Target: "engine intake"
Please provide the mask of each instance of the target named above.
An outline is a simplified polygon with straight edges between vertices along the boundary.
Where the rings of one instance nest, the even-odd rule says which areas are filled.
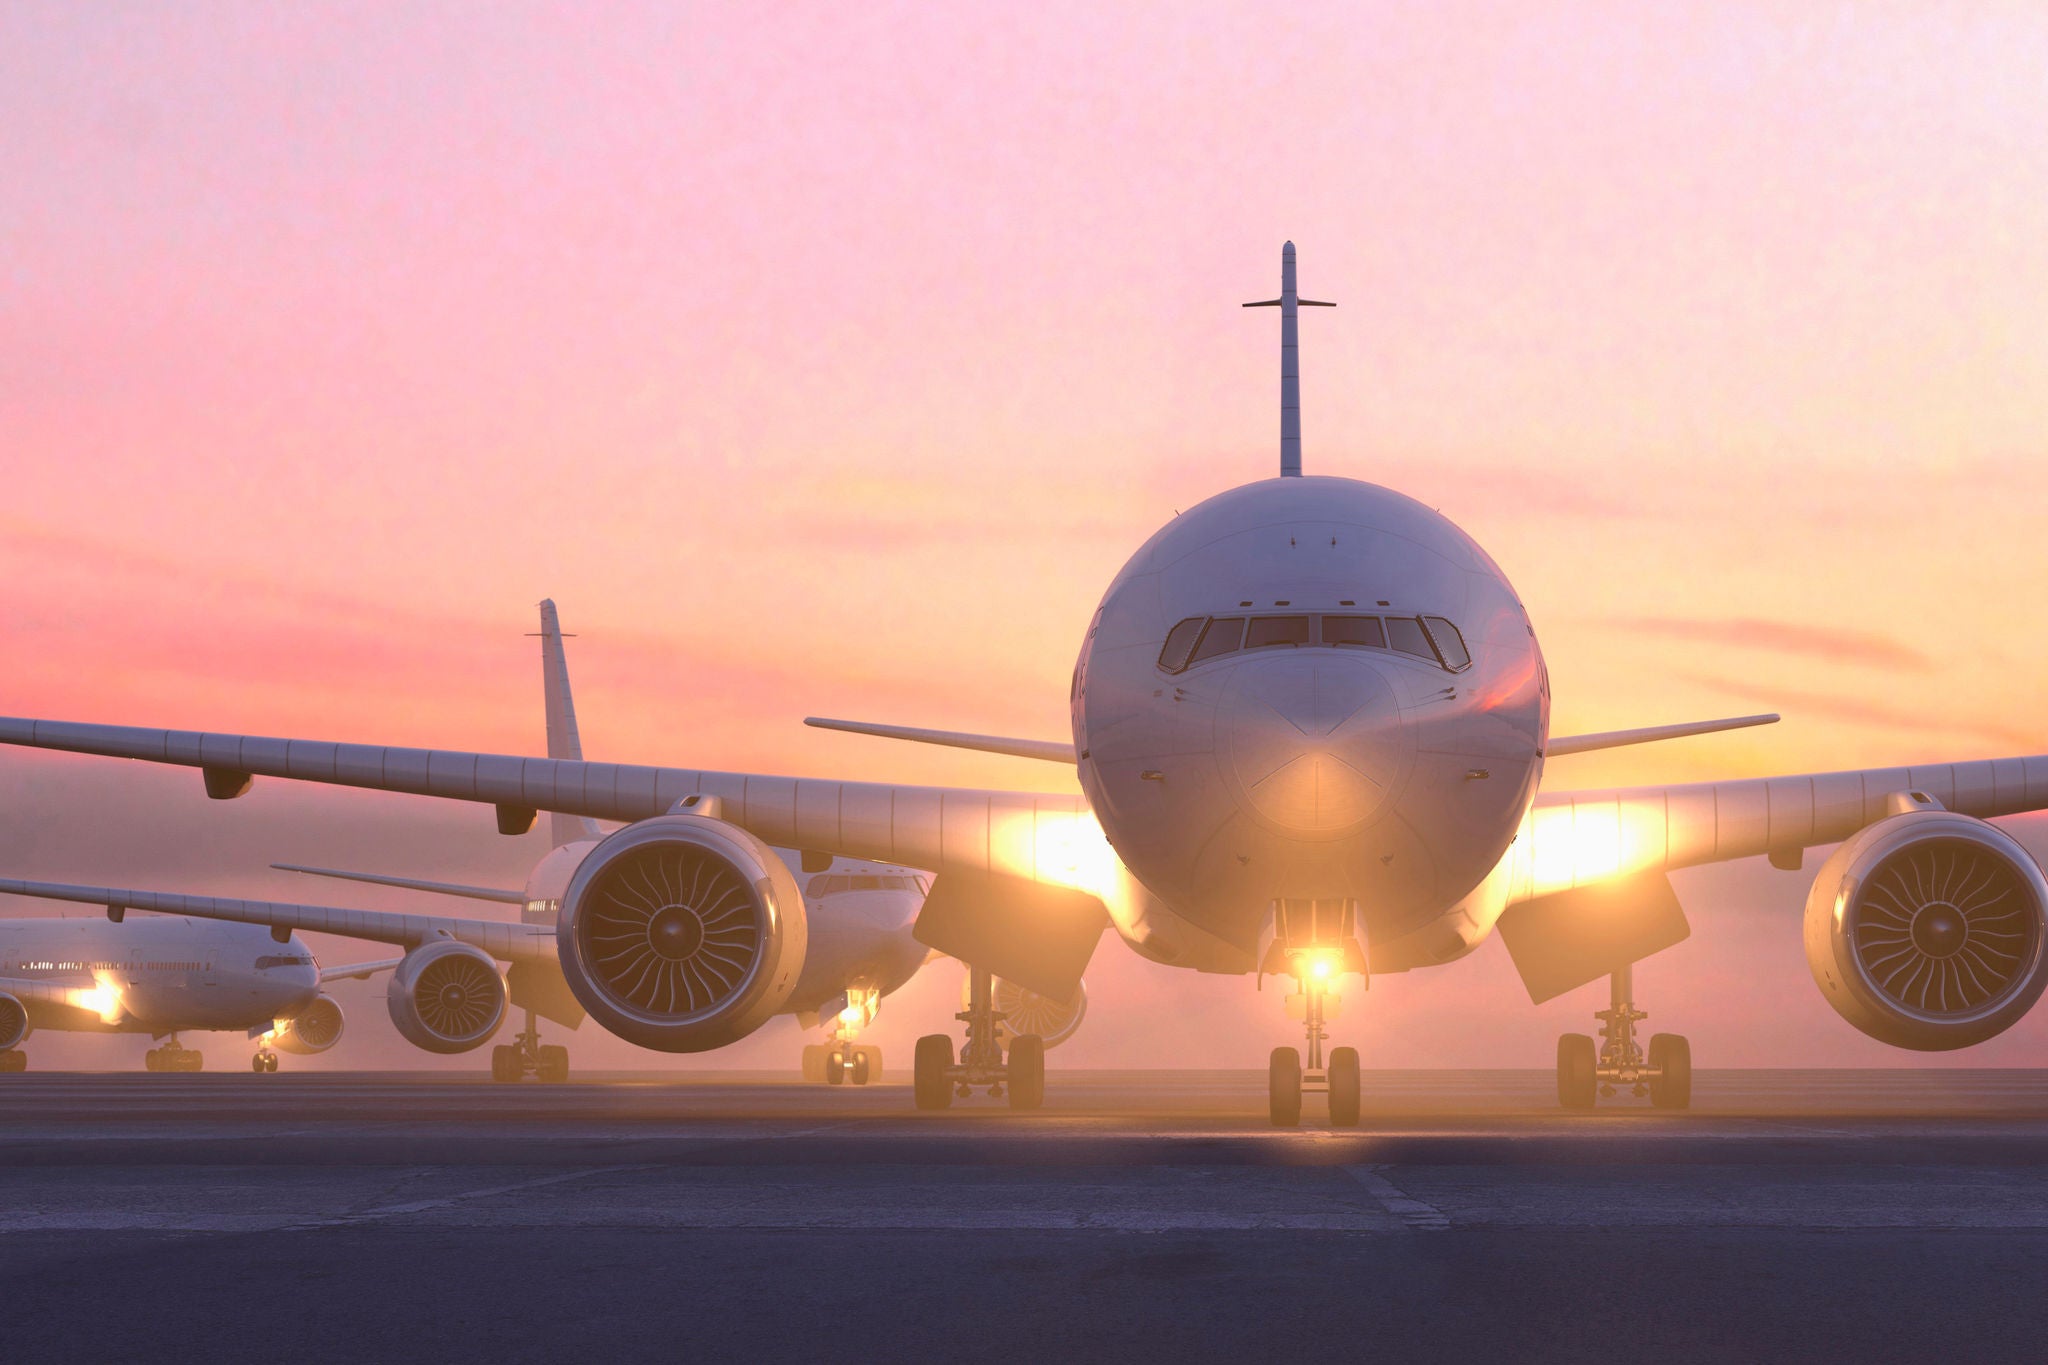
[[[1856,1028],[1889,1045],[1925,1052],[1973,1046],[1999,1034],[2027,1013],[2048,986],[2048,882],[2031,856],[2012,837],[1984,821],[1947,811],[1917,810],[1892,816],[1861,830],[1827,859],[1809,895],[1804,922],[1805,953],[1816,981],[1831,1006]]]
[[[328,1050],[338,1042],[344,1031],[345,1019],[340,1004],[322,992],[303,1010],[283,1024],[273,1040],[277,1049],[298,1055],[314,1055]]]
[[[786,1004],[803,965],[808,932],[801,892],[785,864],[766,844],[740,828],[706,815],[678,814],[638,822],[609,836],[582,861],[564,894],[556,929],[563,976],[580,1002],[608,1030],[642,1047],[678,1053],[714,1050],[751,1033]]]
[[[0,1050],[12,1049],[21,1045],[33,1031],[25,1004],[14,995],[0,991]]]
[[[402,1036],[421,1049],[440,1054],[462,1053],[476,1048],[493,1036],[503,1021],[507,1005],[507,990],[493,958],[476,948],[450,939],[427,943],[409,953],[394,972],[387,989],[387,1003],[392,1021]]]

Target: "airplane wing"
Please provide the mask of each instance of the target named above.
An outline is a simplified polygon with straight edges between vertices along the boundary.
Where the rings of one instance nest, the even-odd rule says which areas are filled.
[[[469,944],[503,962],[556,961],[555,930],[548,926],[462,918],[391,913],[335,907],[184,895],[131,889],[0,879],[0,893],[105,906],[112,917],[132,908],[206,919],[262,924],[277,929],[326,933],[412,947],[444,937]],[[395,961],[335,969],[333,976],[362,975],[396,965]]]
[[[1519,839],[1510,899],[1527,900],[1634,874],[1768,855],[1781,867],[1796,868],[1804,848],[1839,842],[1890,813],[1894,795],[1921,792],[1951,811],[1984,818],[2048,809],[2048,755],[1914,767],[1848,771],[1667,786],[1541,793]]]
[[[332,981],[348,979],[366,979],[373,975],[385,971],[394,970],[403,963],[403,957],[375,961],[320,968],[319,979],[322,986]]]
[[[809,849],[940,872],[986,873],[1074,888],[1078,823],[1094,824],[1079,795],[833,781],[541,758],[0,717],[0,743],[201,768],[209,795],[226,800],[243,794],[254,777],[278,777],[495,805],[501,832],[525,833],[542,810],[626,823],[664,814],[689,795],[718,797],[722,817],[774,846]]]

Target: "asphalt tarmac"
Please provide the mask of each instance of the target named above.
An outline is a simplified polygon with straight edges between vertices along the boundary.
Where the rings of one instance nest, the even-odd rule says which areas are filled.
[[[904,1084],[828,1089],[778,1077],[582,1077],[562,1088],[382,1074],[0,1075],[0,1348],[20,1361],[637,1360],[964,1360],[2039,1361],[2048,1357],[2048,1072],[1701,1072],[1687,1115],[1619,1102],[1587,1116],[1559,1112],[1548,1072],[1368,1073],[1364,1126],[1332,1133],[1311,1099],[1299,1132],[1265,1125],[1262,1074],[1054,1072],[1046,1110],[1026,1116],[978,1098],[942,1114],[916,1114]]]

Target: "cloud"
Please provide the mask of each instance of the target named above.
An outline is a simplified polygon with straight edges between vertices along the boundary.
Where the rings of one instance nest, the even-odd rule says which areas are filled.
[[[1622,630],[1693,642],[1777,652],[1825,659],[1832,662],[1919,672],[1932,669],[1930,657],[1915,648],[1878,633],[1753,618],[1705,619],[1662,617],[1635,617],[1609,620],[1605,624]]]

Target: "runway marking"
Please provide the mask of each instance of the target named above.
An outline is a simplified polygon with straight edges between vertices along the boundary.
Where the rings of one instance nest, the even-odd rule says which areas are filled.
[[[280,1230],[293,1231],[356,1225],[453,1206],[464,1202],[611,1174],[659,1169],[658,1165],[635,1164],[600,1167],[566,1172],[500,1186],[468,1190],[442,1197],[380,1206],[357,1213],[285,1224]]]
[[[1397,1217],[1409,1228],[1418,1231],[1447,1231],[1450,1225],[1448,1217],[1434,1206],[1410,1196],[1380,1172],[1386,1168],[1376,1165],[1345,1166],[1345,1171],[1368,1191],[1385,1210]]]

